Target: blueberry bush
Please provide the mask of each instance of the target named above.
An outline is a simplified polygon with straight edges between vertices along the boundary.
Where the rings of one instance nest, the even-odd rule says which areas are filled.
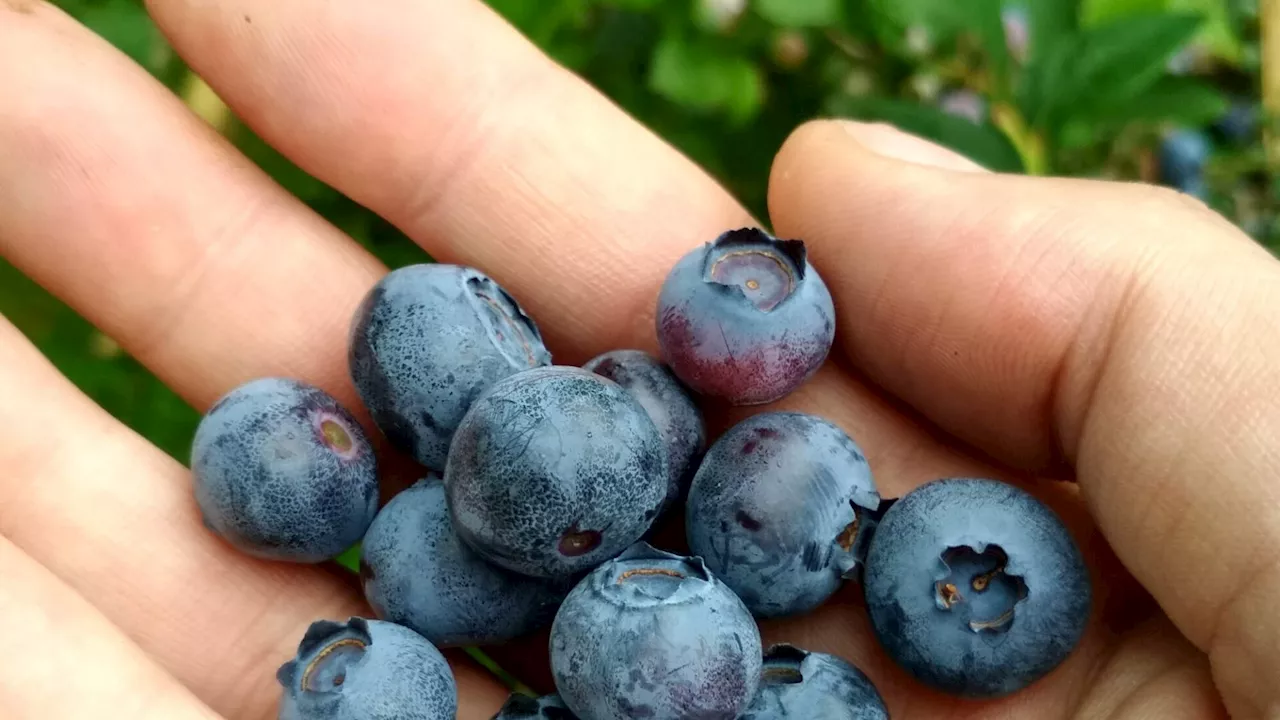
[[[1280,192],[1267,168],[1259,87],[1260,65],[1258,0],[659,0],[489,0],[493,7],[559,62],[578,73],[634,116],[713,173],[753,211],[764,218],[766,183],[773,152],[796,125],[817,115],[883,120],[941,142],[995,170],[1160,182],[1204,199],[1269,248],[1280,244]],[[299,198],[394,267],[424,260],[425,254],[389,224],[293,166],[244,127],[166,44],[138,0],[54,0],[139,63]],[[0,260],[0,312],[16,324],[78,385],[112,413],[177,457],[185,459],[198,415],[84,320]]]

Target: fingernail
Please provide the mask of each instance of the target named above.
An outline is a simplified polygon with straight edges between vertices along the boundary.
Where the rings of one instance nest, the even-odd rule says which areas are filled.
[[[964,172],[986,172],[986,169],[964,156],[950,149],[905,132],[885,123],[867,123],[841,119],[840,124],[857,142],[876,154],[898,160],[920,165]]]

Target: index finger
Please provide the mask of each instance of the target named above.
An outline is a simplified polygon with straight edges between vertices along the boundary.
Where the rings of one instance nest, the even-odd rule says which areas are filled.
[[[152,13],[185,58],[254,129],[294,161],[400,227],[439,260],[479,266],[515,293],[542,325],[559,359],[579,363],[601,349],[632,346],[653,336],[654,301],[663,275],[683,252],[727,229],[752,222],[744,209],[710,177],[574,75],[557,66],[483,4],[472,0],[326,3],[322,12],[309,0],[194,2],[187,0],[149,0]]]

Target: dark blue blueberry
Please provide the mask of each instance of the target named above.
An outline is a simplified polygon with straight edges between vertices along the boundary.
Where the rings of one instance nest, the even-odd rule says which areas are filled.
[[[798,720],[889,720],[889,715],[881,697],[867,676],[847,661],[828,654],[808,652],[790,645],[775,645],[765,653],[759,689],[753,701],[740,720],[779,720],[787,718]]]
[[[253,381],[230,392],[213,406],[199,424],[194,439],[191,463],[196,499],[207,526],[242,551],[263,558],[315,563],[333,557],[359,541],[376,513],[378,488],[375,456],[359,424],[334,398],[319,389],[295,380],[272,378]]]
[[[549,624],[568,586],[559,592],[547,583],[506,571],[487,563],[456,537],[450,522],[443,483],[438,476],[430,476],[395,496],[379,513],[363,539],[361,569],[365,595],[379,618],[411,627],[438,647],[496,644],[526,634]]]
[[[599,567],[578,584],[563,603],[552,626],[550,646],[551,666],[557,689],[566,704],[583,720],[616,720],[676,718],[707,720],[734,720],[746,708],[757,687],[761,665],[761,646],[757,626],[743,603],[696,558],[681,557],[638,543],[614,560]]]
[[[755,615],[765,617],[805,613],[817,607],[838,589],[845,578],[853,577],[864,556],[880,500],[867,461],[857,445],[842,430],[819,417],[794,412],[773,412],[754,416],[729,429],[708,451],[692,484],[686,506],[686,530],[691,552],[705,559],[709,569],[739,595]]]
[[[1261,109],[1256,100],[1247,99],[1240,101],[1233,102],[1226,113],[1214,123],[1214,129],[1218,135],[1228,142],[1237,145],[1245,145],[1257,136],[1261,114]]]
[[[684,496],[706,446],[706,429],[701,413],[692,398],[671,371],[655,357],[638,350],[616,350],[599,356],[584,365],[585,369],[617,382],[642,405],[656,425],[666,445],[670,472],[666,503],[668,508],[678,503]]]
[[[930,482],[903,496],[885,513],[871,540],[864,577],[866,599],[874,631],[890,657],[927,685],[951,694],[974,697],[997,697],[1022,689],[1054,669],[1073,651],[1082,636],[1090,613],[1091,585],[1080,551],[1057,516],[1043,503],[1016,487],[991,480],[947,479]]]
[[[443,470],[452,434],[474,399],[495,382],[514,373],[552,362],[535,324],[499,285],[476,269],[454,265],[430,264],[404,267],[389,273],[370,291],[355,314],[350,340],[349,362],[352,379],[375,422],[391,442],[431,469]]]
[[[281,720],[438,720],[454,718],[457,710],[457,688],[449,666],[438,650],[417,633],[396,624],[353,617],[346,623],[319,621],[312,624],[301,641],[295,659],[283,665],[276,674],[284,689],[278,716]]]
[[[585,571],[620,553],[648,531],[666,496],[668,469],[662,437],[642,406],[618,384],[582,369],[556,366],[525,371],[500,381],[474,404],[457,429],[447,464],[445,480],[451,516],[458,535],[489,561],[516,572],[539,577],[562,577]]]
[[[1159,150],[1159,169],[1161,183],[1197,197],[1204,198],[1207,194],[1207,187],[1204,177],[1204,171],[1212,151],[1211,141],[1206,134],[1198,130],[1182,129],[1169,134],[1161,142]]]
[[[762,404],[776,400],[793,391],[818,369],[829,352],[834,336],[834,308],[827,287],[807,260],[804,244],[797,240],[776,240],[760,229],[746,228],[725,233],[714,241],[689,253],[676,264],[664,283],[658,302],[656,326],[664,357],[676,375],[694,391],[738,405]]]
[[[577,716],[570,711],[558,695],[550,695],[537,698],[519,694],[513,694],[492,720],[578,720]]]

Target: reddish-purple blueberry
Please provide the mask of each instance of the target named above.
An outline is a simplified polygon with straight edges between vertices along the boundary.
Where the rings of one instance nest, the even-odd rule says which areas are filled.
[[[728,232],[683,257],[667,276],[658,301],[656,326],[664,357],[679,379],[695,391],[739,406],[769,403],[792,392],[817,370],[827,356],[834,337],[834,308],[829,290],[807,260],[805,246],[800,240],[779,240],[758,229],[746,228]]]

